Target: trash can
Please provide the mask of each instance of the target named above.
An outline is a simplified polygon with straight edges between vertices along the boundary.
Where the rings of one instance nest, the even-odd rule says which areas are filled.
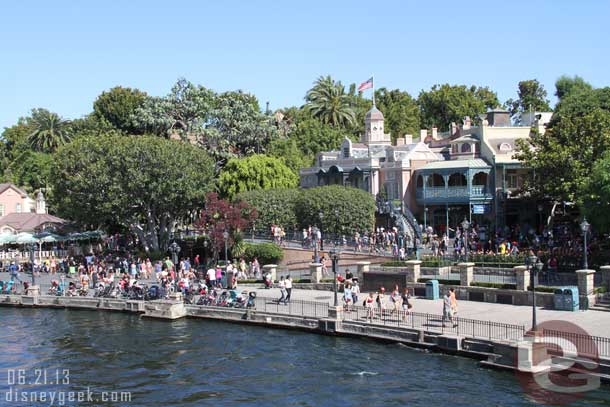
[[[439,291],[439,285],[438,280],[430,280],[425,283],[426,293],[426,294],[425,298],[428,299],[435,300],[440,298]]]
[[[565,307],[564,305],[564,310],[569,311],[578,311],[580,307],[579,300],[579,292],[578,287],[574,286],[570,287],[565,287],[563,292]]]
[[[558,288],[554,290],[554,309],[557,310],[565,310],[565,302],[564,289],[562,288]]]

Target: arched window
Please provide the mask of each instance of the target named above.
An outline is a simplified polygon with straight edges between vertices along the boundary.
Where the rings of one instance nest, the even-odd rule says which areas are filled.
[[[467,180],[465,175],[460,173],[454,173],[449,177],[448,184],[450,187],[455,186],[466,186],[467,184]]]
[[[452,147],[452,153],[458,153],[458,148],[457,144],[453,144]]]
[[[463,153],[467,153],[471,152],[471,148],[470,144],[466,143],[463,143],[461,147],[461,152]]]
[[[513,151],[512,150],[512,146],[508,143],[501,143],[499,146],[499,150],[503,152]]]
[[[474,175],[472,182],[473,185],[482,186],[486,186],[488,177],[486,173],[482,172],[479,172]]]
[[[443,176],[439,174],[435,173],[436,174],[429,175],[428,178],[427,186],[430,187],[443,187],[445,186],[445,182]]]
[[[417,179],[416,186],[418,188],[423,188],[423,176],[421,175],[419,175]]]

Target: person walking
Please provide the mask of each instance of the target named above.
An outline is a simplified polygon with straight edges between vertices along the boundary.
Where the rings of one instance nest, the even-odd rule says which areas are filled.
[[[407,321],[406,320],[412,308],[412,305],[410,300],[411,298],[408,287],[405,287],[403,293],[401,297],[402,301],[402,308],[404,313],[403,320]]]
[[[384,319],[384,312],[386,307],[385,300],[385,288],[381,286],[377,294],[376,300],[377,306],[379,311],[380,319]]]
[[[286,296],[284,303],[285,301],[285,304],[289,303],[291,299],[292,285],[292,279],[290,275],[289,274],[285,280]]]
[[[443,300],[443,316],[442,323],[444,328],[446,325],[446,320],[450,321],[453,327],[457,326],[454,324],[453,317],[453,313],[451,307],[451,297],[449,292],[447,292],[444,297]]]
[[[364,301],[364,305],[367,311],[367,318],[371,324],[374,316],[374,314],[375,300],[373,292],[370,292],[368,296]]]
[[[358,297],[360,293],[360,289],[357,278],[354,278],[353,281],[353,285],[351,289],[352,299],[352,304],[354,304],[354,306],[358,304]]]
[[[450,288],[449,292],[451,303],[452,317],[456,317],[458,310],[458,305],[454,288]]]
[[[353,299],[351,287],[350,283],[346,281],[344,287],[343,297],[344,303],[344,310],[349,313],[350,307],[351,302],[352,304]]]
[[[286,284],[284,276],[283,275],[280,279],[279,283],[278,283],[281,295],[281,296],[278,300],[278,304],[284,303],[285,304],[287,294],[286,289]]]

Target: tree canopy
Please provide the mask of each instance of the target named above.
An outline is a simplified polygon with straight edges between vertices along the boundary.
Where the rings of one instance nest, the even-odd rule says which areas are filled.
[[[428,91],[421,91],[419,95],[418,100],[421,112],[421,120],[424,127],[437,127],[441,130],[448,130],[452,122],[458,123],[466,116],[476,119],[479,114],[483,113],[489,109],[497,107],[499,103],[496,93],[485,87],[442,84],[444,85],[435,85]]]
[[[418,136],[420,129],[420,111],[416,100],[411,97],[409,93],[401,91],[397,89],[389,90],[382,88],[375,92],[376,103],[378,108],[384,113],[385,123],[385,128],[389,130],[393,141],[407,134]]]
[[[98,119],[105,120],[117,129],[126,133],[133,134],[139,134],[143,130],[134,125],[132,117],[137,109],[141,107],[146,99],[147,95],[139,90],[118,86],[100,94],[94,102],[93,107],[94,113]]]
[[[278,188],[292,188],[298,186],[298,176],[279,159],[263,155],[252,155],[242,159],[232,159],[225,166],[221,172],[218,181],[218,189],[221,196],[229,199],[233,199],[235,195],[243,192],[260,189],[264,190]]]
[[[537,79],[521,81],[518,84],[518,100],[509,99],[506,104],[512,116],[515,117],[520,114],[531,110],[532,112],[541,111],[551,111],[550,103],[547,98],[547,92]]]
[[[167,248],[170,230],[182,221],[188,221],[192,213],[203,206],[205,195],[213,186],[213,162],[205,152],[190,144],[151,136],[131,137],[107,136],[98,138],[86,137],[77,139],[57,150],[51,180],[59,213],[69,219],[95,227],[107,227],[111,226],[130,231],[137,236],[145,249],[162,250]]]
[[[52,152],[60,146],[69,142],[71,138],[68,129],[69,122],[64,119],[57,114],[41,108],[33,109],[31,117],[28,119],[31,130],[28,140],[31,146],[35,151],[44,152]]]
[[[350,125],[354,122],[355,117],[354,112],[350,104],[350,100],[348,96],[345,92],[345,87],[340,81],[336,81],[329,76],[321,76],[314,82],[314,86],[308,91],[305,98],[307,102],[306,107],[311,113],[313,117],[317,118],[323,123],[336,127]]]

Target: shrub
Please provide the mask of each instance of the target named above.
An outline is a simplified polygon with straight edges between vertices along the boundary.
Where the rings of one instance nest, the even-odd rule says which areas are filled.
[[[235,197],[244,201],[256,209],[258,215],[254,222],[255,230],[261,232],[268,233],[272,224],[276,224],[288,230],[294,229],[299,225],[295,213],[295,206],[302,190],[294,188],[287,188],[285,189],[255,190],[239,194]]]
[[[373,229],[375,219],[374,215],[376,209],[374,197],[368,192],[355,188],[333,185],[303,190],[295,206],[296,214],[300,227],[305,228],[311,225],[318,225],[326,235],[340,233],[350,235],[357,231],[369,231]],[[321,220],[319,213],[324,214]]]
[[[536,286],[536,292],[540,292],[553,293],[559,287],[540,286]],[[530,285],[528,288],[528,291],[532,291],[532,289]]]
[[[427,278],[421,278],[417,281],[420,283],[425,283],[431,280],[436,280],[438,281],[440,285],[460,285],[460,281],[458,280],[447,280],[443,279]]]
[[[141,259],[150,259],[152,263],[153,262],[157,262],[156,261],[165,259],[166,257],[170,257],[171,259],[171,256],[169,252],[159,251],[148,251],[150,252],[143,251],[139,251],[136,256],[140,258]]]
[[[271,243],[244,243],[244,256],[246,261],[252,261],[256,257],[261,265],[270,264],[275,264],[279,263],[282,259],[284,254],[281,248],[275,244]]]

